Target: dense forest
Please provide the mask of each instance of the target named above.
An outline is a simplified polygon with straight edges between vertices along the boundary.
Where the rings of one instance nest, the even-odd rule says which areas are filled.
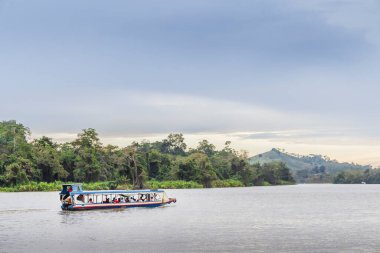
[[[38,139],[30,140],[31,131],[22,124],[12,120],[0,122],[0,186],[12,187],[33,182],[53,182],[57,181],[68,182],[112,182],[116,184],[129,185],[133,188],[143,188],[163,185],[156,182],[191,182],[202,187],[242,186],[265,185],[293,184],[294,180],[289,170],[284,163],[276,162],[261,164],[250,164],[246,152],[238,152],[231,147],[231,142],[227,141],[223,149],[217,150],[215,146],[206,140],[202,140],[196,148],[188,148],[182,134],[178,133],[169,134],[167,138],[161,141],[151,142],[146,141],[134,142],[126,147],[120,147],[102,144],[95,129],[89,128],[78,134],[76,139],[71,142],[63,143],[56,143],[51,138],[44,136]]]
[[[380,169],[368,169],[364,171],[360,170],[358,170],[346,171],[338,173],[334,178],[333,182],[336,184],[358,184],[362,183],[371,184],[380,184]]]

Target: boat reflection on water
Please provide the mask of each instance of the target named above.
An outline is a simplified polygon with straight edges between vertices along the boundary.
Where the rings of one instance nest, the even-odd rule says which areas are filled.
[[[168,198],[164,190],[113,190],[91,191],[83,191],[82,184],[64,184],[60,193],[61,207],[64,210],[74,211],[75,210],[109,209],[116,208],[145,207],[157,207],[177,202],[175,198]]]

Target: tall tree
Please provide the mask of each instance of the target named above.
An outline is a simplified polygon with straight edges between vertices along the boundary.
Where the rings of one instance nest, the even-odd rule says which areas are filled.
[[[84,129],[82,133],[78,134],[78,137],[72,144],[75,149],[76,157],[75,167],[74,174],[74,178],[79,181],[90,181],[90,182],[107,180],[107,174],[105,169],[101,162],[100,158],[102,145],[99,140],[97,132],[91,128],[87,128],[89,129]]]
[[[132,181],[133,187],[136,188],[140,189],[144,188],[145,182],[146,181],[148,176],[147,169],[147,164],[146,155],[138,152],[136,146],[130,146],[124,149],[123,150],[123,151],[125,155],[125,172],[128,173]]]
[[[205,153],[206,155],[210,157],[214,155],[215,153],[215,149],[216,149],[214,145],[210,143],[206,140],[203,140],[199,142],[197,148],[195,149],[199,152]]]
[[[200,153],[193,153],[188,157],[183,160],[179,165],[179,169],[178,174],[179,179],[189,181],[195,181],[201,183],[206,187],[211,187],[212,183],[217,177],[215,172],[212,167],[211,163],[209,159],[206,154]]]
[[[163,140],[161,146],[160,150],[161,152],[175,155],[185,155],[185,153],[187,146],[184,142],[184,139],[183,134],[177,134],[179,133],[174,134],[172,133],[167,137],[168,138]]]
[[[59,154],[57,150],[58,145],[52,141],[53,140],[49,138],[44,136],[39,139],[33,141],[32,146],[32,157],[35,164],[37,168],[40,172],[41,180],[47,182],[51,182],[57,180],[64,180],[68,177],[68,172],[64,170],[64,169],[60,162],[60,158]]]

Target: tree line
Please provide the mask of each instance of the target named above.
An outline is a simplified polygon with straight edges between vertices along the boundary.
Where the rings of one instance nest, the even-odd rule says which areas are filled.
[[[283,162],[275,162],[264,164],[249,164],[246,152],[238,152],[231,147],[231,142],[227,141],[223,149],[217,150],[213,144],[206,140],[199,142],[197,148],[188,148],[182,133],[173,133],[163,140],[154,142],[145,141],[133,143],[126,147],[102,144],[95,129],[90,128],[82,130],[74,141],[63,143],[56,143],[51,138],[44,136],[37,139],[29,140],[31,135],[29,128],[12,120],[0,122],[0,186],[13,186],[33,182],[52,182],[56,181],[87,182],[112,181],[131,184],[135,188],[145,188],[148,180],[164,181],[179,180],[196,182],[206,187],[212,187],[215,183],[225,180],[237,180],[244,186],[261,185],[292,184],[294,180],[290,171]]]
[[[339,173],[334,177],[333,182],[333,183],[338,184],[359,184],[363,183],[370,184],[380,184],[380,169],[367,169],[365,170],[358,170],[344,171]]]

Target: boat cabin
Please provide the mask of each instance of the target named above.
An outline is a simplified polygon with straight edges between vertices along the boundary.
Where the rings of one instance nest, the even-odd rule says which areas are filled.
[[[83,191],[82,184],[64,184],[60,193],[60,199],[62,203],[62,209],[67,210],[83,210],[90,209],[109,208],[126,207],[149,206],[153,207],[176,202],[176,199],[167,197],[166,193],[162,190],[113,190],[91,191]]]

